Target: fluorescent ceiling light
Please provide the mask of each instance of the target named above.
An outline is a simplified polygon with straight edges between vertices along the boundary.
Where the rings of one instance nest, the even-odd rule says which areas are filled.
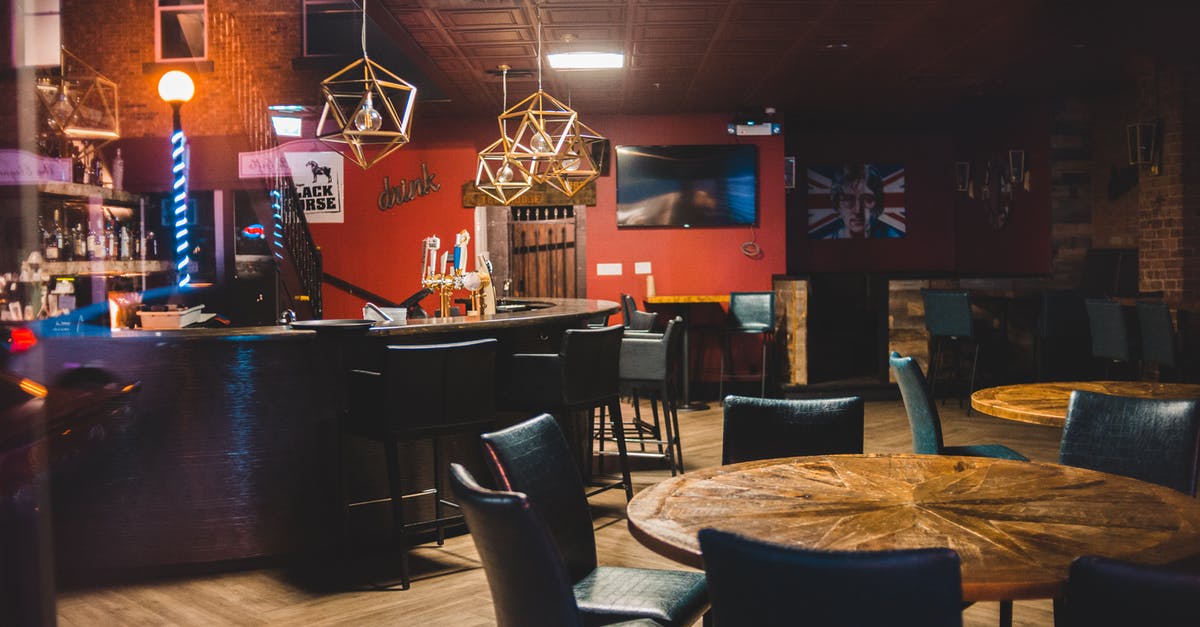
[[[624,57],[623,53],[588,52],[548,53],[547,58],[551,67],[555,69],[611,69],[623,67]]]
[[[276,135],[280,136],[297,137],[302,136],[302,122],[301,118],[286,116],[271,116],[271,118]]]

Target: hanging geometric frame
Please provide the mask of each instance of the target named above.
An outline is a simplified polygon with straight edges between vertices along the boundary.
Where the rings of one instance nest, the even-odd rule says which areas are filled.
[[[508,156],[504,138],[494,142],[478,154],[478,165],[475,185],[482,192],[505,206],[509,205],[513,200],[529,191],[533,185],[528,173],[523,167],[514,167]]]

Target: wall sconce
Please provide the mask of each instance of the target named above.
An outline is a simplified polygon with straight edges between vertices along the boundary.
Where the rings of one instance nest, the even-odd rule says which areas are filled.
[[[1025,166],[1025,151],[1021,149],[1010,149],[1008,152],[1008,173],[1010,182],[1016,183],[1024,178]]]
[[[968,191],[970,183],[970,163],[965,161],[955,162],[955,169],[956,191],[963,192]]]
[[[1159,175],[1158,120],[1146,122],[1136,122],[1127,126],[1127,139],[1129,164],[1140,166],[1149,165],[1150,175]]]

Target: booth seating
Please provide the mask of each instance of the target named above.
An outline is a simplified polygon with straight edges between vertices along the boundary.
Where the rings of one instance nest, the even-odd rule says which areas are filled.
[[[461,514],[444,515],[443,506],[455,504],[443,499],[442,480],[446,464],[442,454],[441,439],[448,436],[483,432],[491,426],[494,412],[494,374],[497,339],[482,339],[455,343],[387,346],[383,371],[351,370],[348,379],[348,406],[340,422],[340,433],[382,443],[384,448],[388,489],[387,497],[346,503],[344,478],[339,475],[339,489],[343,491],[343,527],[346,523],[346,509],[389,502],[391,509],[393,540],[400,554],[402,588],[410,587],[408,555],[410,533],[435,530],[438,546],[443,543],[445,526],[462,522]],[[400,443],[427,441],[432,445],[433,486],[411,493],[400,455]],[[434,505],[434,518],[412,521],[406,519],[404,500],[417,496],[431,497]],[[464,393],[463,384],[470,384],[470,393]]]

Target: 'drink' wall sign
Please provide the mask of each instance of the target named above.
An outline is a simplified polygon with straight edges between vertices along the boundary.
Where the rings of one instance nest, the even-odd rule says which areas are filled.
[[[402,179],[394,186],[390,184],[389,177],[383,176],[383,189],[378,198],[378,206],[381,211],[386,211],[403,204],[441,189],[441,184],[434,182],[436,174],[428,171],[426,163],[421,163],[421,177],[410,179]]]

